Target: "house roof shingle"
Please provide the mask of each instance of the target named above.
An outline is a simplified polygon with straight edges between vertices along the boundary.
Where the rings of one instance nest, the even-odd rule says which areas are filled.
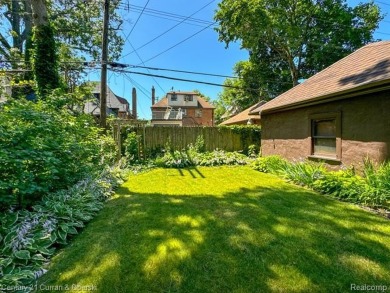
[[[358,93],[367,87],[373,87],[385,83],[390,83],[390,41],[383,41],[369,44],[359,49],[328,67],[305,81],[286,92],[280,95],[263,106],[260,113],[276,112],[280,110],[292,107],[296,107],[313,102],[321,101],[338,95],[347,94]]]
[[[263,101],[262,101],[258,103],[254,105],[253,105],[234,116],[220,123],[220,125],[229,125],[242,123],[246,123],[249,119],[256,120],[260,120],[260,116],[259,113],[261,109],[265,102]]]

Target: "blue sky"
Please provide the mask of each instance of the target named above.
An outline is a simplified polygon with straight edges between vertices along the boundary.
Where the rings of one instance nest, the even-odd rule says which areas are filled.
[[[122,56],[118,62],[134,65],[142,65],[150,67],[172,69],[230,76],[233,74],[233,66],[238,61],[247,59],[248,55],[246,51],[240,49],[239,44],[233,44],[226,49],[225,44],[218,41],[218,35],[213,29],[213,16],[219,1],[205,0],[190,1],[176,0],[122,0],[119,12],[125,21],[122,34],[126,41]],[[122,96],[130,101],[132,88],[136,86],[138,98],[138,114],[140,118],[151,119],[151,86],[156,87],[156,97],[163,98],[166,92],[172,89],[179,91],[190,91],[197,89],[212,99],[216,99],[221,91],[222,87],[157,78],[127,73],[128,74],[108,72],[108,83],[110,87],[117,95]],[[127,68],[128,70],[173,77],[222,84],[225,78],[163,71]],[[377,0],[375,1],[386,15],[375,35],[376,39],[390,40],[390,0]],[[348,0],[349,6],[354,6],[361,2],[367,2],[367,0]],[[99,80],[99,74],[91,73],[86,78],[90,80]],[[192,19],[184,19],[190,15]]]

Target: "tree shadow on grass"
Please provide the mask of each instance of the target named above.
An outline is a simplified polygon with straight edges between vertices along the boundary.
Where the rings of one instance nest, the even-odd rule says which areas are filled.
[[[47,285],[94,284],[99,292],[342,292],[349,291],[351,284],[363,284],[390,285],[389,229],[382,228],[390,222],[359,209],[316,194],[312,192],[283,183],[279,187],[271,188],[259,186],[252,188],[242,188],[237,192],[226,193],[221,197],[216,197],[212,194],[195,196],[134,192],[122,186],[117,192],[120,196],[108,202],[104,210],[96,217],[73,243],[56,257],[49,274],[41,280]]]

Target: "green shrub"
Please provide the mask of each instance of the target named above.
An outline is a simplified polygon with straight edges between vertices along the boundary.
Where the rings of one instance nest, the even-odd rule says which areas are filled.
[[[194,165],[193,164],[193,163],[185,152],[175,151],[170,151],[172,152],[167,152],[161,157],[159,157],[155,159],[155,163],[157,167],[172,168],[182,168],[190,166]]]
[[[125,155],[129,163],[135,162],[139,160],[139,147],[140,135],[138,135],[134,132],[130,132],[124,142],[125,150]]]
[[[312,184],[313,189],[321,193],[333,196],[340,199],[353,202],[357,202],[363,188],[364,182],[352,172],[350,170],[346,171],[328,172],[323,174],[321,178]]]
[[[365,203],[375,206],[379,206],[388,205],[390,201],[390,162],[384,163],[376,167],[371,160],[365,159],[363,166],[363,178],[365,182],[365,187],[361,195],[361,200]]]
[[[299,185],[311,188],[321,193],[333,196],[342,200],[357,203],[376,208],[380,207],[390,209],[390,163],[385,163],[376,168],[373,163],[368,160],[365,161],[363,167],[363,176],[358,176],[352,168],[338,171],[327,171],[323,164],[307,161],[290,163],[277,156],[270,156],[257,159],[252,163],[252,167],[256,170],[276,174]]]
[[[50,258],[54,254],[57,247],[67,244],[69,238],[78,233],[80,229],[84,227],[103,206],[103,201],[113,193],[113,188],[119,184],[115,172],[107,171],[98,177],[85,179],[66,190],[62,190],[44,197],[40,204],[34,205],[31,210],[11,210],[0,215],[0,289],[9,286],[32,286],[36,279],[46,272],[45,268]]]
[[[284,172],[289,164],[287,161],[278,156],[269,156],[265,157],[262,157],[257,159],[252,163],[252,167],[256,170],[266,173],[280,174]]]
[[[297,162],[293,164],[284,164],[283,177],[297,184],[302,186],[306,186],[312,188],[314,183],[324,175],[325,169],[322,164],[308,161],[301,162]]]
[[[95,126],[91,116],[82,114],[77,116],[72,115],[65,109],[54,108],[44,102],[12,101],[3,106],[0,113],[0,208],[16,204],[20,206],[31,205],[44,195],[59,189],[63,189],[68,187],[87,176],[100,172],[105,165],[112,164],[115,158],[115,142],[109,137],[103,136],[100,129]]]
[[[239,134],[243,149],[242,148],[243,153],[249,155],[249,148],[251,145],[260,146],[261,144],[261,128],[257,125],[228,125],[230,126],[222,125],[224,126],[219,126],[217,127],[221,130],[225,128],[230,129],[235,133]]]
[[[196,152],[203,153],[206,151],[205,141],[204,140],[203,135],[198,135],[196,139],[194,149],[195,147]]]
[[[246,165],[248,162],[247,156],[237,152],[227,152],[223,150],[215,150],[211,152],[201,153],[196,155],[192,159],[195,165],[204,166],[208,166],[229,165]]]
[[[253,144],[248,146],[248,157],[252,158],[256,158],[259,154],[259,148],[255,145]]]
[[[190,148],[189,150],[181,151],[166,152],[163,156],[156,158],[154,162],[158,167],[173,168],[182,168],[190,166],[207,166],[230,165],[246,165],[248,162],[248,158],[244,155],[237,152],[228,152],[221,150],[215,150],[211,152],[198,153],[194,148]]]

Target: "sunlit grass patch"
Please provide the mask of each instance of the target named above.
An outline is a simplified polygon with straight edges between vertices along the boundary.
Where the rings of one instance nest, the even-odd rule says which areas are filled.
[[[352,284],[390,284],[390,222],[351,205],[339,202],[287,183],[272,175],[257,172],[247,167],[204,167],[189,169],[156,169],[149,172],[131,176],[102,211],[74,241],[71,245],[55,258],[48,274],[42,278],[41,282],[58,285],[73,284],[95,284],[98,292],[347,292]]]

